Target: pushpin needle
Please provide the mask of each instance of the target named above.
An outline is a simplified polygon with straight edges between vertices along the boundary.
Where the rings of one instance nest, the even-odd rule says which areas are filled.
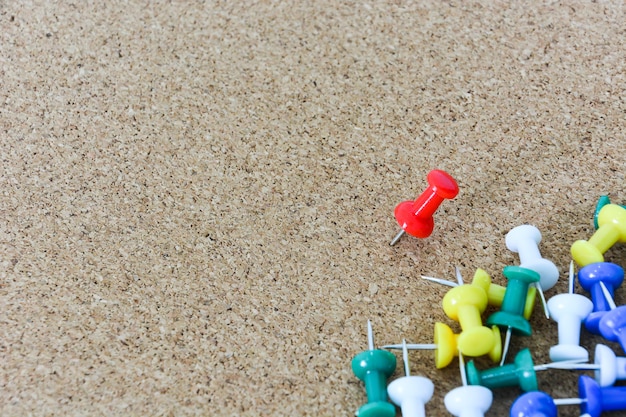
[[[544,312],[545,315],[547,319],[550,319],[549,312],[548,307],[547,309],[547,304],[543,290],[542,286],[538,281],[537,283],[533,283],[538,292],[540,296],[540,298]]]
[[[371,320],[368,319],[367,324],[367,332],[368,346],[368,350],[373,351],[374,349],[374,342],[373,331],[372,327]]]
[[[466,372],[464,356],[460,352],[459,354],[459,358],[460,372],[462,384],[462,386],[467,386],[467,376]]]
[[[459,266],[455,267],[455,274],[457,281],[457,282],[447,280],[439,278],[428,276],[421,275],[421,278],[424,279],[444,285],[452,287],[456,287],[462,285],[464,285],[464,281],[460,271],[460,270]]]
[[[463,277],[462,277],[460,269],[457,265],[455,268],[455,274],[457,281],[459,285],[463,285],[464,283]]]
[[[406,344],[404,345],[407,349],[416,350],[433,350],[437,348],[439,346],[436,344]],[[389,344],[391,345],[385,345],[381,347],[384,349],[403,349],[403,345],[401,344]]]
[[[400,230],[400,232],[394,237],[390,243],[390,246],[392,246],[396,244],[401,238],[405,233],[405,230]]]
[[[610,310],[615,310],[617,307],[614,300],[604,282],[600,281],[599,283],[603,293],[604,297],[605,297]]]
[[[573,294],[574,292],[574,284],[575,286],[574,279],[574,262],[572,261],[570,262],[569,271],[569,286],[568,290],[569,294]]]
[[[410,376],[410,368],[408,358],[408,350],[406,345],[406,341],[407,340],[403,339],[403,347],[402,351],[403,355],[403,361],[405,373],[405,376]]]
[[[505,334],[505,338],[503,351],[500,363],[498,364],[502,367],[504,363],[507,356],[510,344],[512,333],[512,329],[509,325]]]

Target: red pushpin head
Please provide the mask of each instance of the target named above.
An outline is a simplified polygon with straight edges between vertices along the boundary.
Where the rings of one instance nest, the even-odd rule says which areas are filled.
[[[428,173],[427,180],[430,186],[414,201],[406,201],[399,204],[395,209],[395,216],[398,223],[402,230],[398,236],[393,240],[391,244],[395,244],[401,235],[405,232],[412,236],[419,238],[425,238],[431,235],[434,228],[434,222],[433,215],[444,199],[453,199],[458,194],[459,190],[458,186],[454,178],[449,174],[441,170],[433,170]]]

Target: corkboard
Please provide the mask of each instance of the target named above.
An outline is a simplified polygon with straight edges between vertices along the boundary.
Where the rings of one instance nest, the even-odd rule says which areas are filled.
[[[419,280],[421,274],[451,278],[457,265],[468,280],[478,266],[503,285],[502,267],[520,262],[504,245],[504,234],[519,224],[532,223],[542,231],[541,255],[554,261],[565,278],[571,242],[591,236],[593,210],[600,194],[625,202],[626,18],[621,2],[277,2],[264,1],[210,2],[5,2],[0,4],[0,154],[2,158],[0,209],[0,407],[2,415],[67,416],[282,415],[351,416],[365,400],[362,384],[351,374],[350,359],[366,347],[366,319],[372,319],[377,345],[407,341],[430,343],[435,320],[451,324],[439,306],[447,288]],[[461,193],[437,211],[435,232],[425,240],[404,237],[395,247],[388,246],[398,229],[393,213],[396,203],[415,198],[426,186],[425,175],[433,168],[448,170],[458,181]],[[446,415],[442,397],[460,382],[457,361],[444,370],[435,370],[431,352],[410,352],[411,372],[432,378],[437,390],[427,406],[428,415]],[[528,346],[537,364],[548,360],[548,348],[556,342],[556,324],[535,313],[533,338],[513,337],[511,355]],[[538,375],[540,387],[557,397],[575,397],[577,373],[550,371]],[[498,390],[489,416],[505,416],[519,389]],[[625,265],[626,251],[618,246],[606,253],[609,260]],[[583,345],[590,349],[601,340],[582,331]],[[568,288],[564,278],[546,296],[550,297]],[[561,415],[578,415],[576,407],[563,407]]]

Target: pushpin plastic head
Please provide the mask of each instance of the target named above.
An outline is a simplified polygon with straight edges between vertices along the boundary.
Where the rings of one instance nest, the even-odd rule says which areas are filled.
[[[425,238],[431,235],[434,228],[434,222],[433,215],[444,199],[452,199],[458,194],[459,188],[456,182],[452,176],[444,171],[440,170],[433,170],[426,176],[429,186],[415,201],[406,201],[397,205],[395,209],[395,216],[398,223],[402,230],[412,236],[419,238]],[[391,242],[392,246],[402,234],[402,232]]]
[[[593,303],[587,298],[579,294],[565,293],[552,297],[548,302],[548,308],[552,319],[558,323],[558,344],[551,347],[549,353],[550,357],[552,361],[588,361],[588,351],[579,344],[581,323],[593,309]]]
[[[525,392],[537,390],[537,382],[535,368],[530,351],[527,349],[523,349],[517,354],[513,363],[481,371],[477,369],[473,361],[470,361],[467,365],[467,376],[469,385],[481,385],[490,388],[496,388],[518,386]]]
[[[610,341],[619,343],[623,350],[626,351],[626,306],[621,306],[607,312],[602,318],[599,323],[600,334],[606,339]]]
[[[581,266],[585,266],[590,264],[604,261],[604,253],[617,242],[626,243],[626,208],[615,204],[606,204],[599,212],[597,218],[599,227],[588,241],[582,240],[575,241],[571,248],[571,254],[573,259]]]
[[[481,356],[489,353],[493,348],[496,342],[496,335],[493,330],[482,325],[481,314],[487,308],[487,295],[483,289],[474,285],[461,285],[448,291],[442,302],[444,311],[447,316],[461,324],[462,331],[457,338],[458,350],[462,353],[469,356]]]
[[[610,198],[606,195],[604,195],[600,197],[599,198],[595,208],[593,217],[594,227],[597,230],[599,227],[598,218],[600,210],[606,205],[610,204]]]
[[[520,266],[537,272],[540,276],[540,285],[543,291],[551,289],[558,282],[559,273],[558,269],[554,263],[547,259],[541,257],[538,246],[542,239],[542,235],[537,227],[530,225],[522,225],[514,228],[508,232],[505,238],[505,242],[508,249],[519,254],[520,260]]]
[[[436,322],[434,328],[434,342],[436,346],[435,353],[435,360],[436,368],[440,369],[449,365],[455,356],[458,356],[457,341],[457,337],[449,326],[440,322]]]
[[[527,392],[516,399],[510,410],[510,417],[557,417],[558,411],[554,400],[546,393],[539,391],[535,391],[531,392]]]
[[[610,199],[607,195],[602,195],[604,196],[599,197],[594,213],[594,228],[597,229],[599,228],[599,223],[598,221],[599,213],[603,207],[609,204],[611,204]],[[626,205],[622,205],[620,206],[626,209]]]
[[[492,391],[485,387],[477,385],[471,386],[462,386],[454,389],[447,393],[444,399],[445,408],[454,416],[459,417],[482,417],[490,409],[493,399],[493,395]]]
[[[594,308],[592,312],[587,317],[584,323],[587,330],[595,334],[599,334],[598,324],[601,319],[606,312],[610,309],[608,301],[604,295],[599,284],[602,281],[612,297],[615,290],[624,282],[624,269],[620,266],[616,264],[607,262],[591,263],[578,271],[578,280],[582,288],[590,293]]]
[[[616,381],[619,375],[623,378],[626,374],[626,368],[624,365],[624,361],[620,361],[620,367],[618,367],[618,359],[613,351],[607,346],[602,344],[598,344],[595,349],[594,362],[599,367],[594,372],[595,380],[603,387],[612,386]]]

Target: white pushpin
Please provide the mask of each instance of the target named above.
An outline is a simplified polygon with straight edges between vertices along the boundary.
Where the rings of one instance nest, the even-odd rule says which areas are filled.
[[[609,387],[614,385],[616,381],[626,379],[626,357],[617,357],[613,351],[607,345],[599,344],[595,347],[594,364],[574,363],[569,363],[555,364],[552,368],[571,370],[593,370],[595,379],[601,387]]]
[[[585,296],[574,293],[574,266],[573,261],[570,263],[569,280],[569,293],[559,294],[551,298],[548,302],[548,308],[551,318],[558,323],[558,344],[550,348],[549,355],[551,360],[555,362],[564,361],[573,361],[584,362],[588,361],[589,357],[588,351],[584,348],[580,346],[580,336],[581,324],[585,319],[593,310],[593,302]]]
[[[514,228],[508,232],[505,238],[505,242],[508,249],[519,254],[520,260],[520,266],[537,272],[540,276],[540,281],[535,285],[540,295],[544,309],[547,318],[549,318],[545,298],[543,292],[552,288],[557,282],[559,275],[558,269],[554,263],[542,257],[538,246],[542,238],[540,231],[535,226],[529,225],[522,225]]]
[[[461,376],[462,386],[455,388],[446,394],[444,401],[445,407],[453,416],[460,417],[484,417],[484,414],[490,409],[493,399],[493,394],[491,390],[481,385],[467,385],[467,379],[464,360],[462,354],[459,354],[459,361]]]
[[[432,398],[434,391],[434,385],[430,379],[423,377],[410,375],[410,366],[408,358],[408,351],[406,341],[403,339],[403,356],[405,375],[393,381],[389,384],[387,389],[388,395],[392,402],[401,408],[402,416],[411,417],[425,417],[425,404]]]

